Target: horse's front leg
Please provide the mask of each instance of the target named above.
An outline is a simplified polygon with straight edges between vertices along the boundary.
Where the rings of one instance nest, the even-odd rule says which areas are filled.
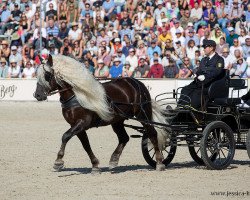
[[[86,131],[82,131],[79,135],[78,133],[77,136],[81,142],[83,147],[87,153],[91,161],[92,165],[92,174],[100,173],[101,172],[98,165],[99,165],[99,161],[98,160],[94,154],[91,148],[88,137]]]
[[[67,131],[63,134],[62,139],[62,143],[59,151],[57,155],[57,159],[55,161],[54,165],[54,169],[58,171],[62,169],[64,165],[64,161],[62,159],[64,155],[67,142],[75,135],[79,134],[80,133],[84,130],[84,122],[83,120],[79,120],[78,122]]]

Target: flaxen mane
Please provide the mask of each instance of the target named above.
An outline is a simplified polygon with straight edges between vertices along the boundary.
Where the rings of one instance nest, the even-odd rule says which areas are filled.
[[[61,55],[53,56],[53,68],[56,80],[59,82],[62,80],[66,82],[72,86],[77,99],[81,106],[85,108],[95,112],[102,120],[107,121],[111,120],[113,116],[110,108],[107,102],[106,94],[104,88],[99,82],[95,80],[93,76],[88,69],[84,68],[81,63],[72,58]]]

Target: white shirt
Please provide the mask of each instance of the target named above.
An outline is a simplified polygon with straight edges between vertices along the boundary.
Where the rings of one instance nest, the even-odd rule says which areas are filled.
[[[11,77],[16,76],[20,73],[20,67],[18,64],[15,68],[11,67],[9,67],[8,72],[9,73]]]
[[[131,58],[131,56],[127,56],[125,61],[128,61],[130,64],[132,68],[133,66],[134,70],[138,65],[138,59],[136,55],[132,56]]]
[[[201,19],[203,13],[202,8],[197,8],[199,9],[192,8],[194,9],[191,9],[190,17],[193,18]]]
[[[234,47],[236,46],[231,46],[230,49],[230,54],[234,55],[235,50],[240,50],[241,53],[243,53],[243,51],[242,46]]]
[[[222,56],[224,60],[224,67],[225,65],[224,69],[228,69],[228,66],[232,64],[234,63],[232,62],[236,59],[231,55],[229,54],[226,58]]]
[[[68,34],[71,38],[73,40],[77,40],[80,33],[81,35],[82,31],[79,29],[78,29],[75,31],[74,32],[71,28]]]
[[[35,71],[34,67],[26,68],[26,66],[23,70],[23,75],[27,76],[25,78],[29,79],[34,78],[32,76],[35,72]]]

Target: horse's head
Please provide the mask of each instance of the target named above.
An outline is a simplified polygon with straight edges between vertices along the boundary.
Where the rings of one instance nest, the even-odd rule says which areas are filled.
[[[46,100],[48,95],[51,95],[49,94],[57,89],[57,84],[55,79],[53,67],[53,62],[52,57],[53,56],[49,55],[47,60],[42,59],[44,58],[39,57],[41,64],[38,69],[37,81],[37,85],[36,90],[34,94],[34,96],[38,101],[42,101]]]

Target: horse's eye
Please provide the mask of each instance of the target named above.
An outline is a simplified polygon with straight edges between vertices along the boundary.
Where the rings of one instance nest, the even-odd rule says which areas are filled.
[[[51,73],[46,71],[44,77],[47,82],[49,82],[51,79],[52,74]]]

